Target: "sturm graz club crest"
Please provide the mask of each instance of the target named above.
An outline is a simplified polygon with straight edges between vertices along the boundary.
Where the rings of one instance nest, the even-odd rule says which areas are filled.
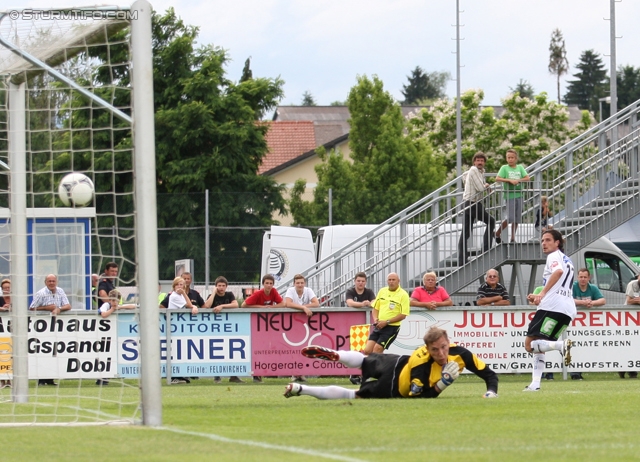
[[[288,272],[289,264],[286,254],[276,249],[271,249],[269,257],[269,273],[273,275],[276,281],[280,281]]]

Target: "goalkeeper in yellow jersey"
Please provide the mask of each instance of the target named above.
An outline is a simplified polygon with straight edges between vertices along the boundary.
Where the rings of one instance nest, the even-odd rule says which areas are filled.
[[[498,375],[468,349],[450,343],[446,331],[433,326],[424,337],[425,345],[417,349],[412,355],[376,354],[365,355],[356,351],[337,351],[319,346],[309,346],[302,349],[302,354],[307,357],[333,361],[339,361],[349,367],[362,369],[362,385],[356,390],[335,386],[313,386],[291,383],[287,385],[284,396],[288,398],[294,396],[307,395],[322,399],[387,398],[436,398],[458,377],[461,371],[465,368],[485,381],[487,390],[483,397],[488,398],[496,398],[498,389]]]

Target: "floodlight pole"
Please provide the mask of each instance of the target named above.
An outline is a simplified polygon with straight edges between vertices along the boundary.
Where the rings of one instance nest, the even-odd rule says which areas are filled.
[[[616,45],[615,22],[615,0],[610,0],[610,96],[611,100],[610,105],[610,113],[612,117],[617,113],[617,82],[616,59]],[[617,124],[611,131],[611,144],[613,145],[617,142],[618,134]]]
[[[459,179],[462,174],[461,168],[462,164],[461,149],[461,104],[460,63],[460,37],[459,0],[456,0],[456,174]],[[462,188],[461,183],[457,187]]]
[[[210,282],[210,235],[209,212],[209,191],[207,188],[205,191],[205,292],[208,294]]]
[[[153,75],[151,30],[151,20],[152,6],[145,0],[137,0],[130,9],[138,12],[138,19],[131,22],[131,31],[133,58],[133,123],[136,227],[136,245],[138,249],[138,263],[137,268],[139,285],[140,309],[141,396],[143,424],[150,426],[162,426],[162,413],[160,359],[160,345],[157,283],[159,279],[158,260],[155,147]]]

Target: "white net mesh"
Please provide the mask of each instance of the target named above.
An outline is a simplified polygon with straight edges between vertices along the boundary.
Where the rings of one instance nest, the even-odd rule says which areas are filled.
[[[38,305],[34,311],[11,303],[11,292],[5,292],[7,310],[0,314],[0,424],[24,424],[132,422],[140,418],[139,368],[137,314],[122,308],[106,316],[98,313],[98,308],[108,309],[111,302],[93,297],[92,273],[99,274],[100,289],[110,289],[109,283],[120,289],[121,297],[112,305],[134,305],[137,301],[136,258],[134,238],[133,134],[130,120],[132,93],[131,74],[132,64],[128,11],[105,8],[40,12],[28,10],[0,13],[0,160],[5,164],[0,172],[0,273],[3,279],[12,279],[10,212],[11,154],[10,130],[15,130],[15,117],[25,117],[27,202],[27,304]],[[10,327],[13,316],[28,316],[28,353],[23,357],[14,355]],[[26,403],[16,399],[12,371],[18,361],[28,365],[29,385]],[[24,87],[25,111],[19,115],[11,104],[10,93]],[[47,308],[51,303],[64,306],[67,299],[71,309],[58,315]],[[117,276],[103,274],[109,261],[117,264]],[[61,180],[73,171],[89,178],[91,184],[78,175]],[[58,276],[52,289],[49,285],[50,274]],[[43,71],[41,62],[53,68],[52,72]],[[66,298],[56,293],[56,286],[64,291]]]

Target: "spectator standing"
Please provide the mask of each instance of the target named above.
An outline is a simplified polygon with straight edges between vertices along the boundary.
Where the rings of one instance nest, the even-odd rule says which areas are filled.
[[[105,303],[109,303],[109,298],[108,296],[109,292],[115,289],[115,285],[114,282],[118,275],[118,265],[114,262],[109,262],[105,265],[105,269],[103,274],[98,285],[98,306],[101,306]]]
[[[640,305],[640,272],[636,279],[629,282],[627,286],[626,293],[626,305]],[[629,378],[638,378],[638,371],[628,371]],[[619,372],[620,378],[625,379],[625,372]]]
[[[64,311],[70,310],[71,306],[64,290],[57,285],[57,276],[53,274],[48,274],[45,279],[45,287],[36,292],[29,308],[30,310],[43,311],[49,311],[53,317]]]
[[[587,309],[597,306],[601,306],[605,305],[606,301],[598,287],[595,285],[590,283],[590,271],[586,268],[581,268],[578,272],[578,280],[573,283],[573,296],[576,307],[581,307]],[[572,372],[570,375],[572,380],[583,380],[582,372]]]
[[[276,308],[285,306],[285,302],[278,292],[274,287],[275,279],[272,275],[268,274],[263,276],[262,281],[263,288],[257,291],[256,291],[243,301],[242,308],[258,308],[267,307]]]
[[[2,295],[0,298],[0,311],[11,311],[11,283],[10,279],[3,279],[0,284],[2,291]]]
[[[283,299],[274,287],[275,279],[272,275],[268,274],[263,276],[262,281],[262,289],[256,291],[244,300],[242,304],[242,308],[265,308],[263,307],[273,308],[284,307],[285,303]],[[262,383],[262,377],[258,376],[254,376],[252,380],[256,383]]]
[[[168,294],[163,292],[162,291],[162,286],[160,282],[158,284],[158,300],[159,308],[166,308],[168,305]],[[167,305],[162,305],[166,297],[166,299]]]
[[[366,308],[371,307],[371,302],[375,301],[375,294],[372,289],[366,288],[367,277],[364,272],[359,272],[355,275],[354,282],[354,286],[346,291],[346,304],[348,307],[361,308]]]
[[[68,311],[71,307],[68,299],[63,289],[58,286],[57,275],[50,274],[45,277],[45,287],[36,292],[29,309],[39,311],[49,311],[53,317],[64,311]],[[57,385],[53,379],[38,379],[38,385]]]
[[[92,309],[96,309],[97,310],[99,308],[97,294],[98,296],[98,287],[100,279],[98,275],[94,273],[94,274],[91,275],[92,280],[91,299],[91,303]]]
[[[206,308],[213,308],[214,313],[219,313],[222,309],[229,308],[238,308],[239,305],[232,291],[227,291],[228,283],[227,279],[223,276],[216,277],[215,284],[216,288],[215,292],[210,295],[203,306]]]
[[[416,288],[412,293],[410,299],[410,306],[423,307],[433,311],[439,307],[452,306],[453,303],[447,291],[441,286],[437,286],[437,277],[435,272],[426,272],[423,277],[423,286]]]
[[[119,304],[122,297],[120,292],[115,289],[110,291],[108,295],[108,302],[103,304],[98,310],[99,313],[102,318],[107,318],[118,310],[123,309],[135,309],[137,305],[133,304]]]
[[[606,304],[606,300],[597,286],[590,283],[590,271],[586,268],[581,268],[578,272],[578,280],[574,282],[572,291],[574,300],[576,306],[587,308],[591,308],[597,306],[602,306]]]
[[[0,284],[2,289],[2,295],[0,298],[0,311],[10,311],[11,307],[11,281],[8,279],[3,279]],[[12,388],[12,380],[0,380],[0,388]]]
[[[484,167],[487,159],[485,154],[481,152],[477,152],[473,157],[472,162],[473,164],[466,174],[463,196],[463,205],[464,209],[463,228],[458,245],[458,262],[460,266],[466,263],[468,259],[468,240],[472,233],[473,227],[476,221],[483,221],[486,225],[483,242],[483,247],[484,251],[488,251],[492,243],[496,223],[494,218],[486,211],[482,202],[484,191],[491,186],[484,179]]]
[[[359,272],[355,275],[354,282],[354,286],[346,291],[346,304],[348,307],[359,308],[367,308],[371,307],[371,303],[375,300],[375,294],[372,289],[366,288],[367,277],[364,272]],[[349,380],[354,384],[361,384],[361,376],[357,375],[350,375]]]
[[[498,271],[494,269],[491,269],[486,272],[485,279],[485,283],[480,286],[477,291],[477,306],[484,306],[489,305],[494,306],[507,306],[511,304],[509,295],[506,289],[499,281],[499,275]]]
[[[199,292],[191,288],[192,281],[192,277],[191,273],[187,272],[183,272],[180,277],[184,279],[185,290],[189,299],[190,299],[193,305],[199,307],[204,307],[205,303]],[[165,308],[168,307],[169,298],[169,294],[166,294],[160,303],[160,305]]]
[[[116,311],[120,309],[135,309],[137,305],[133,304],[126,304],[120,305],[120,301],[122,297],[118,290],[114,289],[108,293],[108,302],[99,307],[98,310],[99,315],[103,318],[107,318]],[[101,386],[105,386],[109,384],[108,380],[101,378],[96,380],[96,385]]]
[[[181,277],[177,277],[173,279],[172,287],[172,291],[169,295],[169,300],[167,309],[179,309],[186,308],[191,309],[191,313],[195,315],[198,313],[198,307],[193,304],[189,298],[184,279]],[[185,383],[191,383],[188,377],[173,377],[171,381],[172,384]],[[164,308],[161,304],[159,308]]]
[[[547,196],[541,196],[541,202],[540,206],[536,211],[536,217],[535,228],[537,232],[543,232],[553,227],[547,222],[553,215],[549,207],[548,198]]]
[[[511,242],[514,243],[518,225],[522,220],[523,201],[522,194],[522,182],[529,181],[530,177],[522,165],[517,163],[518,158],[515,149],[509,149],[506,153],[506,158],[507,164],[501,167],[496,177],[496,182],[500,182],[504,183],[504,194],[506,203],[503,214],[503,221],[495,234],[496,243],[501,243],[501,236],[502,230],[506,228],[510,222],[512,226]]]
[[[367,343],[363,352],[366,356],[372,353],[383,353],[385,349],[388,349],[397,336],[400,329],[401,323],[410,313],[410,298],[408,293],[400,287],[400,283],[399,276],[395,273],[390,273],[387,277],[387,282],[388,286],[380,289],[372,306],[373,310],[372,314],[373,320],[373,325]]]
[[[287,289],[284,299],[285,299],[285,307],[301,310],[309,317],[314,314],[310,308],[319,306],[319,302],[314,291],[306,286],[306,279],[300,274],[296,274],[294,277],[294,287]]]
[[[191,309],[192,314],[198,314],[198,308],[193,304],[188,296],[187,291],[185,288],[185,283],[183,277],[177,277],[173,279],[172,287],[172,291],[169,295],[169,301],[167,309],[179,309],[186,308]]]
[[[306,279],[300,274],[296,274],[294,277],[294,287],[289,288],[285,294],[285,307],[304,311],[307,316],[310,317],[314,314],[310,308],[319,306],[319,302],[314,291],[306,286]],[[298,382],[306,382],[305,376],[294,376],[293,379]]]
[[[218,313],[226,308],[238,308],[239,305],[232,291],[227,291],[228,283],[227,279],[223,276],[218,276],[214,282],[216,289],[208,298],[204,305],[205,308],[213,308],[214,313]],[[243,380],[236,376],[231,376],[228,382],[237,383],[244,383]],[[216,375],[214,378],[214,383],[220,383],[222,378]]]

